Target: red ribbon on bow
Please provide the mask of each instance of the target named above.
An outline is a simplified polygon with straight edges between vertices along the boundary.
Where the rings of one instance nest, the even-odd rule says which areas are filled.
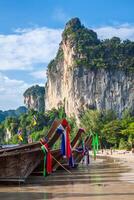
[[[61,123],[62,125],[66,130],[66,157],[69,159],[71,155],[71,151],[70,138],[70,131],[71,129],[66,119],[63,119]]]
[[[48,143],[44,144],[45,149],[46,147],[47,154],[46,167],[47,172],[48,174],[52,173],[52,157],[51,152],[48,148],[48,144],[46,144]]]

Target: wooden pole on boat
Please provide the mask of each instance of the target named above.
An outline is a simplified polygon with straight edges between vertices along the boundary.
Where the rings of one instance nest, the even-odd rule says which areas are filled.
[[[72,172],[70,171],[65,167],[52,155],[51,155],[54,160],[66,171],[70,174],[72,174]],[[43,145],[43,144],[40,140],[40,144]],[[49,151],[45,148],[47,152]]]

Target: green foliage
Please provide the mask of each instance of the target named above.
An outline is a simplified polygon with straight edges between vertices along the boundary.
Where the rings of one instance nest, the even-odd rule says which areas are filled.
[[[133,145],[134,147],[134,117],[131,115],[130,115],[129,111],[125,111],[123,115],[122,119],[117,119],[117,114],[110,110],[108,111],[101,111],[91,110],[87,110],[83,115],[81,119],[81,125],[88,131],[86,132],[90,132],[90,129],[92,132],[96,132],[98,133],[101,140],[101,145],[104,147],[113,147],[123,149],[130,149]]]
[[[124,138],[121,138],[120,141],[119,145],[119,149],[124,150],[122,149],[131,150],[131,146],[132,147]]]
[[[106,68],[110,69],[116,68],[121,69],[125,69],[134,70],[134,42],[126,41],[121,42],[119,38],[116,38],[115,40],[115,37],[111,39],[107,39],[103,41],[100,41],[98,44],[94,45],[90,45],[87,43],[79,48],[79,45],[77,48],[77,52],[83,55],[78,59],[76,65],[77,67],[81,66],[86,67],[92,69]],[[129,47],[128,51],[126,50],[128,45],[129,42]]]
[[[10,117],[6,118],[4,125],[5,128],[9,128],[8,129],[11,133],[13,136],[16,132],[17,133],[18,122],[19,122],[17,118],[13,117]]]
[[[81,126],[89,133],[91,129],[92,131],[93,132],[97,132],[101,129],[102,125],[101,121],[100,120],[100,112],[96,110],[95,111],[93,110],[89,110],[85,111],[85,112],[81,119]]]
[[[38,86],[40,85],[37,85],[33,86],[29,88],[25,91],[23,95],[25,96],[23,97],[32,96],[41,96],[45,94],[45,90],[44,87]]]
[[[56,59],[51,60],[48,66],[48,69],[51,71],[55,71],[56,73],[56,65],[59,63],[63,62],[64,56],[63,50],[60,46],[59,49],[55,58]]]
[[[35,141],[39,141],[39,139],[45,137],[43,136],[47,135],[47,131],[48,132],[50,127],[48,126],[47,126],[43,128],[43,130],[33,132],[31,135],[32,140]]]
[[[55,71],[56,71],[57,67],[57,66],[61,65],[62,66],[64,55],[62,47],[63,42],[70,45],[70,48],[73,48],[75,53],[74,58],[74,67],[80,67],[82,66],[91,69],[98,69],[102,68],[107,69],[112,69],[117,68],[121,70],[125,70],[134,71],[134,42],[128,40],[122,41],[117,37],[113,37],[113,38],[100,41],[97,37],[97,34],[93,31],[88,29],[83,26],[78,18],[73,18],[67,23],[62,35],[63,39],[62,41],[56,57],[48,66],[48,70]]]
[[[4,138],[5,138],[6,130],[7,128],[9,132],[10,131],[12,138],[7,142],[15,144],[20,142],[19,141],[17,135],[18,129],[21,129],[22,131],[23,142],[21,143],[27,143],[28,135],[30,134],[31,138],[32,136],[33,141],[38,141],[38,140],[46,135],[51,125],[55,119],[62,119],[66,117],[64,107],[59,107],[59,109],[53,109],[45,113],[41,113],[33,110],[29,110],[27,113],[23,114],[18,118],[12,117],[6,118],[6,120],[2,123],[4,124],[0,124],[0,143],[5,143]],[[74,117],[68,119],[72,129],[72,136],[70,137],[74,137],[73,134],[76,127],[76,121]],[[36,125],[34,125],[34,118],[36,118]]]
[[[2,124],[0,124],[0,144],[4,142],[5,133],[4,129],[4,125]]]
[[[120,120],[114,120],[104,125],[102,130],[101,132],[103,133],[103,137],[107,140],[106,141],[112,145],[115,145],[113,146],[118,147],[119,145],[120,140],[121,136],[121,124]]]
[[[16,134],[13,136],[12,137],[9,141],[8,143],[11,144],[18,144],[18,135]]]
[[[37,108],[39,112],[44,112],[45,103],[44,102],[45,88],[38,85],[34,85],[36,86],[33,86],[29,88],[25,91],[23,95],[25,97],[23,98],[30,97],[31,97],[36,100],[37,98],[38,102]],[[30,106],[28,105],[27,105],[28,107]],[[25,103],[25,99],[24,100]]]
[[[80,53],[84,49],[85,45],[87,46],[91,45],[95,45],[99,43],[99,40],[97,38],[97,34],[93,31],[86,28],[82,25],[81,24],[80,20],[77,18],[73,18],[75,19],[70,20],[66,25],[65,29],[62,35],[64,41],[65,39],[65,42],[68,38],[71,43],[73,47],[74,44],[79,51],[80,49]]]
[[[67,120],[71,128],[71,133],[70,138],[72,141],[75,136],[78,130],[78,128],[75,116],[70,116],[72,117],[67,117]]]
[[[18,117],[22,114],[27,112],[27,108],[23,106],[21,106],[15,110],[11,110],[3,111],[0,110],[0,123],[6,119],[8,117]]]
[[[87,134],[91,131],[97,133],[98,133],[101,142],[101,146],[106,147],[110,147],[124,149],[130,149],[134,144],[134,117],[130,111],[126,110],[123,114],[122,118],[120,119],[117,118],[117,114],[112,110],[104,111],[91,110],[89,109],[82,113],[80,122],[80,126],[84,128]],[[23,144],[27,143],[28,135],[30,135],[33,141],[37,141],[46,135],[51,125],[55,119],[62,119],[66,117],[70,125],[71,129],[71,135],[70,137],[72,141],[78,130],[75,116],[67,117],[65,113],[64,107],[60,107],[59,109],[53,109],[45,113],[44,114],[33,110],[29,110],[28,113],[22,114],[19,118],[11,117],[7,118],[4,122],[0,124],[0,143],[3,144],[5,143],[4,138],[5,138],[6,128],[11,132],[12,138],[6,143],[15,144],[19,143],[17,132],[19,128],[22,130]],[[60,147],[60,140],[58,140],[53,147],[54,149]],[[36,125],[33,125],[34,116],[36,119]]]

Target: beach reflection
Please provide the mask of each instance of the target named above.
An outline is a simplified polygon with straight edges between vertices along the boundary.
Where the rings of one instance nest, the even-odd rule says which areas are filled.
[[[124,200],[134,199],[134,183],[129,182],[134,179],[134,174],[132,169],[122,164],[119,160],[110,159],[101,159],[97,159],[96,161],[92,161],[91,165],[89,167],[83,166],[79,167],[79,168],[72,171],[72,175],[68,174],[63,171],[58,171],[45,179],[43,176],[30,176],[26,183],[22,185],[10,186],[0,186],[0,200],[37,200],[54,199],[58,200],[59,199],[64,199],[79,200],[83,199],[98,200],[113,200],[113,198],[120,200],[126,199]],[[125,177],[124,179],[121,177]]]

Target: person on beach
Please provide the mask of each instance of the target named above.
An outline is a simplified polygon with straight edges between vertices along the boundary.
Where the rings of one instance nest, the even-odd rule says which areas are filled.
[[[134,156],[134,147],[132,147],[132,153]]]
[[[111,154],[112,156],[112,146],[110,149]]]

